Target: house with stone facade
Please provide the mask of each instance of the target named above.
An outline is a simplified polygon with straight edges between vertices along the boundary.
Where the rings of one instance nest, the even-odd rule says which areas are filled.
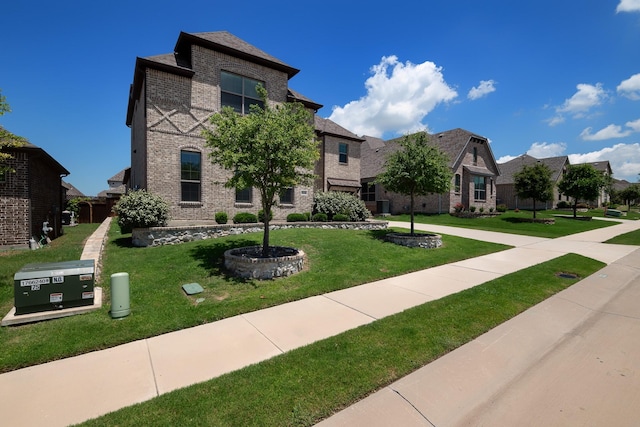
[[[181,32],[172,53],[136,59],[133,80],[130,90],[126,121],[131,130],[131,166],[127,184],[129,189],[145,189],[164,198],[170,204],[170,215],[173,220],[202,220],[213,219],[216,212],[223,211],[231,217],[239,212],[257,213],[261,206],[258,192],[253,189],[225,188],[223,184],[230,177],[229,173],[209,160],[202,132],[209,124],[210,117],[226,106],[231,106],[240,114],[248,113],[250,105],[262,103],[256,91],[257,84],[266,87],[269,104],[300,102],[313,114],[320,156],[314,171],[318,178],[313,185],[292,188],[280,195],[279,202],[273,213],[275,219],[283,219],[290,212],[310,212],[315,191],[337,190],[357,193],[360,187],[360,146],[364,140],[329,120],[318,117],[316,113],[322,106],[289,88],[288,81],[300,71],[227,32],[189,33]]]
[[[13,157],[5,162],[11,171],[0,174],[0,246],[19,247],[27,247],[32,237],[38,242],[43,234],[43,224],[47,221],[47,237],[54,239],[62,234],[62,212],[65,208],[66,198],[66,189],[62,183],[62,177],[69,175],[69,171],[60,164],[43,149],[27,142],[23,146],[3,149]]]
[[[477,209],[483,208],[486,212],[496,207],[496,192],[495,185],[499,172],[497,164],[487,139],[466,130],[458,128],[452,130],[428,135],[428,143],[435,145],[449,157],[453,176],[449,193],[415,197],[415,213],[444,213],[453,212],[456,204],[461,203],[466,210],[473,206]],[[408,213],[410,209],[410,200],[408,196],[390,192],[375,182],[376,177],[383,172],[387,157],[402,147],[397,143],[401,138],[385,141],[379,138],[365,136],[365,141],[361,147],[361,196],[369,210],[377,214],[389,213],[394,214]]]
[[[499,164],[500,171],[500,175],[497,181],[497,203],[506,205],[508,209],[533,209],[533,200],[519,198],[515,189],[515,174],[521,171],[524,166],[532,166],[537,163],[541,163],[547,166],[551,172],[551,180],[553,184],[553,195],[552,200],[544,202],[536,201],[536,209],[551,209],[555,207],[559,201],[569,201],[568,197],[563,195],[558,192],[557,185],[566,172],[568,166],[570,165],[568,156],[561,156],[539,159],[529,155],[525,154],[504,163]]]

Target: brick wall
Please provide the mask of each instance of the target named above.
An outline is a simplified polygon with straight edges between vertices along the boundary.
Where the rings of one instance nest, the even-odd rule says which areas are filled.
[[[8,171],[5,175],[5,181],[0,183],[0,246],[9,245],[23,245],[28,243],[30,236],[29,207],[28,170],[28,165],[27,154],[23,152],[13,153],[14,158],[7,161],[7,165],[16,171],[13,173]]]

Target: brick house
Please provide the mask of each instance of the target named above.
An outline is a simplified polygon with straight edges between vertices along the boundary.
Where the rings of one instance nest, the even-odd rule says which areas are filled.
[[[19,247],[28,246],[31,237],[38,241],[42,235],[43,223],[47,222],[51,230],[47,235],[52,239],[62,235],[62,211],[65,207],[66,197],[66,190],[62,183],[62,176],[70,175],[67,170],[41,148],[27,142],[21,147],[4,149],[13,156],[5,164],[16,172],[7,172],[0,175],[0,246],[14,246]]]
[[[247,112],[250,104],[261,102],[255,89],[261,83],[267,90],[269,103],[301,102],[314,116],[321,157],[314,171],[319,176],[313,186],[293,188],[281,195],[278,206],[273,210],[274,218],[280,219],[292,212],[307,212],[311,210],[314,190],[341,189],[355,192],[359,189],[360,145],[364,140],[328,120],[319,118],[315,114],[322,106],[288,88],[288,81],[300,71],[227,32],[191,33],[181,32],[172,53],[136,59],[133,81],[130,91],[126,122],[131,130],[131,168],[127,183],[129,189],[145,189],[164,198],[170,204],[170,217],[174,220],[201,220],[212,219],[217,211],[224,211],[231,217],[240,211],[257,213],[261,206],[258,192],[253,189],[227,189],[222,184],[230,177],[229,172],[209,162],[202,131],[209,122],[209,118],[224,106],[231,106],[242,114]]]
[[[495,183],[499,173],[497,164],[487,139],[463,129],[459,128],[427,136],[430,143],[435,145],[449,157],[453,176],[450,191],[444,194],[436,194],[415,197],[415,213],[444,213],[453,212],[455,204],[460,203],[467,209],[472,206],[486,210],[496,207]],[[388,192],[378,184],[373,184],[377,175],[383,172],[386,159],[390,154],[401,148],[398,142],[401,138],[385,141],[379,138],[366,136],[361,149],[361,196],[370,211],[378,214],[387,213],[395,214],[408,213],[410,209],[410,197],[399,194]]]
[[[500,175],[497,180],[496,190],[497,192],[497,203],[506,205],[508,209],[533,209],[533,199],[519,199],[515,189],[515,179],[514,175],[518,172],[525,166],[531,166],[539,162],[547,166],[551,171],[551,181],[554,183],[552,200],[546,202],[536,201],[536,209],[550,209],[555,207],[559,201],[564,200],[568,202],[569,198],[558,193],[557,184],[566,172],[567,168],[570,164],[567,156],[561,156],[538,159],[526,154],[504,163],[499,164],[500,171]]]
[[[610,179],[613,174],[611,166],[609,161],[605,160],[603,161],[594,162],[586,163],[592,166],[595,170],[599,171],[606,179]],[[605,204],[610,202],[610,196],[608,192],[608,188],[604,187],[600,192],[596,200],[586,201],[587,204],[594,207],[601,207]],[[613,180],[611,184],[613,185]]]

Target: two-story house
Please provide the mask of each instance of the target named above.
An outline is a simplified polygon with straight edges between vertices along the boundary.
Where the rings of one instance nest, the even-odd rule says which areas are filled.
[[[487,139],[463,129],[458,128],[428,136],[428,143],[436,146],[448,156],[453,176],[449,193],[415,197],[415,213],[445,213],[454,211],[456,204],[460,203],[468,210],[471,206],[488,211],[496,206],[495,182],[499,174],[498,167]],[[379,138],[366,136],[361,148],[361,196],[370,211],[379,214],[389,213],[393,214],[408,213],[410,209],[410,200],[408,196],[390,192],[375,182],[376,177],[384,171],[385,163],[388,156],[402,147],[397,143],[401,138],[385,141]]]
[[[257,213],[261,205],[258,192],[251,189],[231,189],[223,186],[231,174],[209,160],[202,130],[209,125],[209,118],[226,106],[231,106],[240,114],[247,114],[250,105],[262,102],[256,90],[258,84],[267,89],[269,103],[300,102],[314,114],[323,106],[308,99],[289,88],[288,81],[300,71],[227,32],[189,33],[181,32],[172,53],[136,59],[133,81],[130,92],[126,123],[131,129],[131,167],[128,185],[129,189],[143,189],[163,197],[170,204],[170,217],[175,220],[197,220],[212,219],[217,211],[225,211],[230,217],[241,211]],[[359,188],[360,150],[362,139],[329,120],[314,116],[321,157],[314,170],[318,178],[313,186],[293,188],[281,195],[279,202],[273,213],[276,219],[285,217],[289,212],[307,212],[311,210],[314,190],[347,189],[356,193]]]

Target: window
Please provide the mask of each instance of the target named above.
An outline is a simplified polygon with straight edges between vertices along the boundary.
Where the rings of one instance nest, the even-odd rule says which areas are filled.
[[[252,203],[252,190],[251,188],[239,189],[236,188],[236,203]]]
[[[200,202],[201,175],[201,153],[189,151],[181,151],[181,201],[186,202]]]
[[[486,198],[486,188],[485,177],[483,176],[474,176],[474,199],[477,200],[485,200]]]
[[[348,162],[348,144],[344,143],[340,143],[339,146],[339,163],[343,164],[347,164]]]
[[[5,183],[6,181],[6,172],[2,171],[0,171],[0,183]]]
[[[376,185],[371,183],[364,183],[363,185],[362,183],[361,194],[361,199],[364,201],[376,201]]]
[[[478,156],[478,152],[477,147],[473,147],[473,165],[477,165]]]
[[[223,71],[221,73],[221,107],[230,106],[237,112],[241,114],[248,114],[250,111],[250,105],[255,104],[265,107],[257,91],[257,86],[262,85],[264,86],[262,82]]]
[[[285,189],[280,193],[280,203],[283,204],[293,204],[294,202],[294,188],[290,187]]]
[[[454,192],[456,193],[460,193],[461,187],[461,178],[460,174],[455,174],[454,188]]]

